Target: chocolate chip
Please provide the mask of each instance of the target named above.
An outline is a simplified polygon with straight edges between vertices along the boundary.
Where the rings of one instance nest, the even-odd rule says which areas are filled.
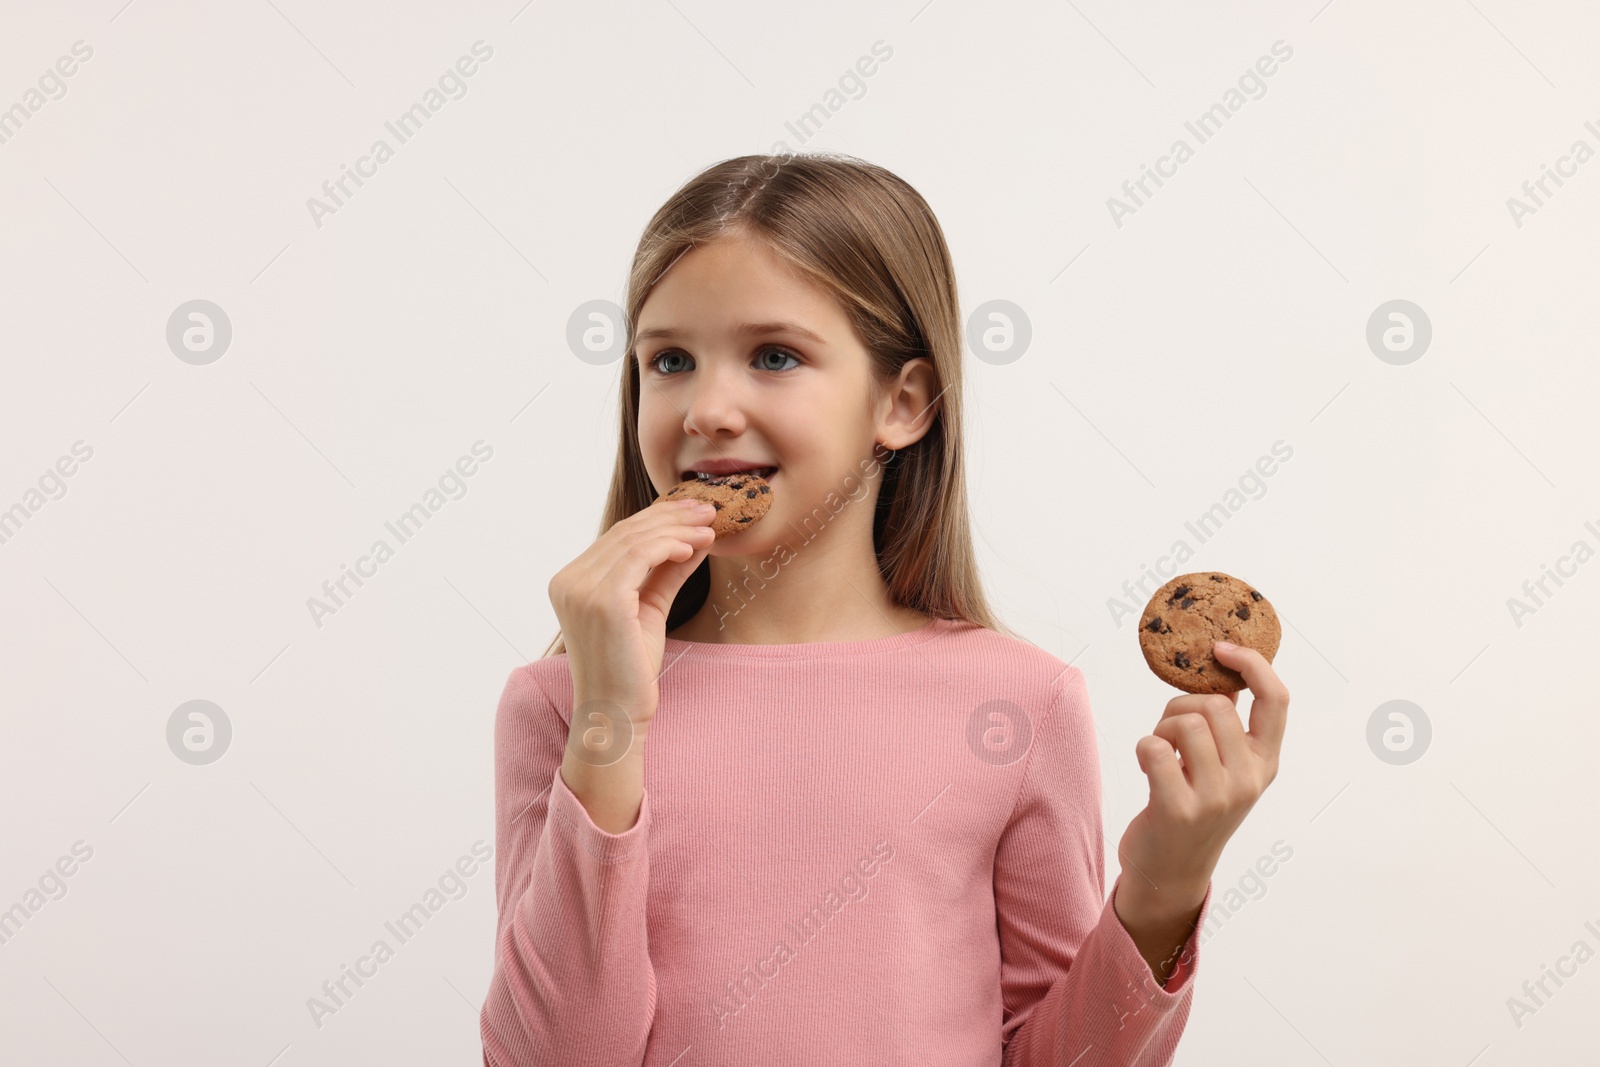
[[[760,488],[760,492],[764,494],[771,492],[770,486],[764,484]]]
[[[728,484],[729,488],[735,489],[735,490],[743,488],[745,484],[743,481],[729,481]]]
[[[1250,594],[1255,601],[1258,601],[1262,599],[1262,595],[1258,591],[1251,590]]]
[[[736,521],[740,523],[749,523],[753,521],[754,516],[745,517],[739,518]]]
[[[1190,587],[1186,585],[1175,588],[1167,603],[1173,603],[1185,596],[1190,592]]]
[[[752,499],[758,495],[758,491],[754,489],[748,489],[744,492],[746,497]]]
[[[1191,665],[1189,659],[1186,653],[1180,651],[1175,654],[1174,661],[1174,665],[1180,668],[1187,668]]]
[[[1183,609],[1187,609],[1191,607],[1194,602],[1194,598],[1185,597],[1181,602],[1179,606]]]
[[[1146,628],[1153,633],[1160,634],[1162,623],[1160,617],[1154,617],[1146,624]]]
[[[712,501],[713,505],[715,511],[721,511],[723,506],[720,502]]]
[[[680,492],[681,486],[676,486],[669,490],[668,495],[674,495]]]
[[[1215,582],[1223,582],[1225,579],[1220,575],[1211,575],[1210,579]]]
[[[1245,605],[1240,605],[1234,613],[1239,618],[1242,620],[1247,620],[1250,616],[1249,606]]]

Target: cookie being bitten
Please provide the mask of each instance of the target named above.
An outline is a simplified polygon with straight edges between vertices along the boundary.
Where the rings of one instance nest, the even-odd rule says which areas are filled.
[[[711,527],[718,539],[740,532],[765,515],[770,508],[772,500],[771,486],[763,477],[746,472],[716,477],[696,478],[680,482],[656,499],[701,499],[712,503],[716,511]]]
[[[1243,581],[1221,572],[1210,571],[1179,575],[1158,589],[1140,616],[1139,644],[1148,665],[1160,679],[1188,693],[1225,694],[1247,688],[1244,677],[1213,657],[1213,642],[1223,640],[1258,651],[1270,663],[1276,654],[1282,633],[1277,613],[1263,595]]]

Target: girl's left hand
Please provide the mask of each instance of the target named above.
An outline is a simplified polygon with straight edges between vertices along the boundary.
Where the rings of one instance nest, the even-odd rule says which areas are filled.
[[[1192,912],[1199,907],[1226,843],[1277,773],[1290,693],[1264,657],[1252,648],[1224,648],[1219,642],[1215,653],[1218,661],[1242,674],[1252,693],[1249,732],[1244,731],[1237,710],[1237,692],[1224,695],[1186,694],[1169,701],[1153,733],[1137,742],[1136,756],[1150,784],[1150,803],[1131,821],[1118,846],[1124,870],[1119,892],[1119,912],[1164,917]]]

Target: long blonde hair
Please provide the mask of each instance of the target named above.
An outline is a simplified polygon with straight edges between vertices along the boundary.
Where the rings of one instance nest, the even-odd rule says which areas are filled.
[[[638,442],[640,379],[634,348],[639,315],[654,284],[682,254],[731,232],[745,233],[764,242],[783,260],[837,299],[867,347],[878,387],[887,387],[910,358],[929,357],[941,392],[933,424],[917,442],[887,454],[874,519],[874,549],[890,598],[897,604],[935,618],[963,619],[1015,637],[992,613],[982,587],[971,541],[962,444],[962,333],[955,275],[943,233],[929,206],[907,182],[880,166],[840,154],[746,155],[716,163],[688,181],[659,209],[642,234],[630,271],[626,311],[627,340],[620,389],[620,441],[599,534],[657,499]],[[672,631],[701,609],[710,590],[710,557],[705,558],[677,592],[665,628]],[[545,657],[566,651],[559,630]]]

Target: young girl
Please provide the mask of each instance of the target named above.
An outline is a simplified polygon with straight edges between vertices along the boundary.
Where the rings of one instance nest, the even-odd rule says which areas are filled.
[[[486,1065],[664,1067],[835,1064],[1066,1067],[1169,1064],[1187,1018],[1211,874],[1227,840],[1276,772],[1289,694],[1258,652],[1216,647],[1256,694],[1247,735],[1232,697],[1178,696],[1135,752],[1152,794],[1118,845],[1123,871],[1105,898],[1100,771],[1084,674],[1004,629],[991,614],[978,579],[968,528],[961,430],[961,328],[954,275],[941,229],[923,198],[889,171],[845,156],[744,156],[712,166],[673,195],[646,227],[631,270],[619,448],[599,538],[548,584],[561,632],[544,658],[512,671],[495,724],[498,934],[493,979],[480,1018]],[[656,498],[692,473],[759,469],[771,484],[770,512],[742,532],[713,541],[711,505]]]

